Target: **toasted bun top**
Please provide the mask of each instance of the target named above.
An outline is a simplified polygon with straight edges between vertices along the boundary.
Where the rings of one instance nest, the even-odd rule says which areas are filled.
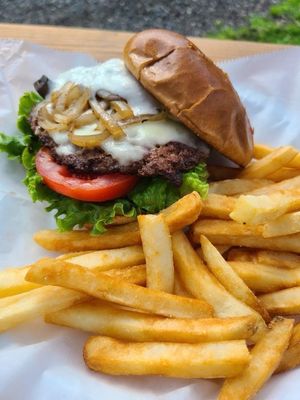
[[[253,132],[243,106],[227,75],[208,58],[191,42],[183,36],[166,30],[152,29],[135,34],[127,43],[124,50],[124,57],[125,63],[130,72],[136,77],[147,90],[165,106],[168,111],[176,117],[196,134],[220,152],[236,163],[244,166],[248,164],[252,157],[253,149]]]

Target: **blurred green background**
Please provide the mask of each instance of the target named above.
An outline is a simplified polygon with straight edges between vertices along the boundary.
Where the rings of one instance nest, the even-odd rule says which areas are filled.
[[[215,31],[209,35],[212,37],[216,37],[225,39],[242,40],[289,44],[300,44],[300,0],[284,0],[278,4],[270,7],[265,16],[252,15],[244,26],[237,28],[222,26],[222,24],[217,25]]]

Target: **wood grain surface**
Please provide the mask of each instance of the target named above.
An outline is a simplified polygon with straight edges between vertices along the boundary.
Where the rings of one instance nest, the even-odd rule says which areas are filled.
[[[0,39],[9,38],[22,39],[53,48],[70,51],[78,51],[88,53],[100,60],[105,60],[109,58],[121,56],[123,47],[126,42],[133,33],[91,29],[28,25],[6,24],[0,24]],[[191,39],[204,53],[215,61],[236,58],[261,53],[274,51],[282,49],[288,46],[260,43],[220,40],[192,37]]]

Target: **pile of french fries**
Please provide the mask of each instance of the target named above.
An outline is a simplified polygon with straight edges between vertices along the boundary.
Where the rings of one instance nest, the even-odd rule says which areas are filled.
[[[218,399],[244,400],[252,398],[272,374],[288,370],[300,364],[300,325],[288,316],[300,313],[300,154],[290,146],[273,149],[257,144],[253,162],[233,178],[211,182],[208,198],[203,202],[196,192],[187,195],[157,215],[140,215],[136,221],[117,226],[112,226],[101,236],[92,236],[86,231],[59,233],[55,231],[40,231],[35,234],[35,241],[47,250],[59,251],[64,254],[54,258],[45,258],[23,268],[7,269],[0,272],[0,331],[4,331],[38,316],[43,316],[46,322],[82,330],[93,334],[84,345],[84,360],[90,369],[113,375],[160,375],[183,378],[225,378]]]

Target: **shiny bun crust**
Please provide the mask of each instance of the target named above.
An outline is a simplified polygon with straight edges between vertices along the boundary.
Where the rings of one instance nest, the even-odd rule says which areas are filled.
[[[252,158],[253,150],[253,133],[245,110],[227,75],[208,58],[191,42],[183,36],[166,30],[152,29],[135,34],[127,43],[124,50],[124,59],[127,68],[154,97],[165,106],[168,111],[176,117],[202,139],[233,161],[242,166],[247,165]]]

